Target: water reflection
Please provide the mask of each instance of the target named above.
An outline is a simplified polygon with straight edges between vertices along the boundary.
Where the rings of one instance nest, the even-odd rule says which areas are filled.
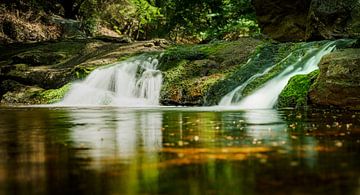
[[[0,186],[0,194],[130,194],[198,194],[211,193],[234,194],[275,193],[279,192],[300,194],[323,193],[329,190],[349,194],[356,194],[359,189],[360,171],[359,167],[360,133],[359,113],[344,113],[304,112],[265,110],[230,111],[183,109],[140,109],[103,107],[105,108],[9,108],[0,110]]]
[[[118,158],[122,160],[130,160],[135,157],[139,150],[150,153],[159,150],[162,146],[162,134],[161,130],[162,126],[162,112],[140,112],[133,110],[78,110],[70,113],[71,123],[75,124],[70,130],[70,136],[73,143],[76,147],[84,149],[83,154],[90,157],[95,161],[100,161],[104,159],[114,159]]]

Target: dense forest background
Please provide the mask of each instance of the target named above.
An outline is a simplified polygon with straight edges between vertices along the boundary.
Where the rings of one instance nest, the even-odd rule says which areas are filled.
[[[79,27],[88,37],[99,33],[104,29],[110,30],[114,32],[118,35],[131,37],[136,40],[145,40],[155,38],[166,38],[173,41],[180,42],[192,42],[209,41],[215,39],[222,39],[231,40],[236,39],[242,36],[257,34],[259,30],[255,17],[255,12],[251,4],[251,0],[200,0],[196,1],[190,0],[14,0],[1,0],[1,16],[4,21],[9,20],[10,16],[17,20],[21,19],[24,22],[36,23],[48,25],[50,22],[59,21],[59,17],[65,21],[59,23],[65,23],[70,21],[77,22]],[[8,34],[12,36],[16,36],[16,29],[5,22],[2,26],[2,34]],[[52,31],[55,31],[55,26]],[[53,34],[51,36],[58,36]]]

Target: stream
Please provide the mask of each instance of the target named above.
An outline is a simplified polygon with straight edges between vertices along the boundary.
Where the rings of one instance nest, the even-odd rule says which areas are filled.
[[[219,194],[316,194],[360,194],[360,160],[359,156],[360,146],[360,112],[328,110],[318,110],[298,111],[289,109],[281,110],[266,109],[252,110],[224,110],[220,107],[204,107],[198,108],[168,107],[130,108],[106,106],[102,107],[0,107],[0,194]]]

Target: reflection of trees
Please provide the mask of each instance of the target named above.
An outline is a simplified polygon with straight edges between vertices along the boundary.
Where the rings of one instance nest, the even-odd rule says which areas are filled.
[[[347,139],[343,147],[331,152],[320,150],[319,146],[334,147],[334,137],[328,136],[324,137],[308,136],[304,135],[301,129],[284,131],[284,125],[294,123],[289,119],[282,119],[284,112],[268,111],[241,112],[237,111],[219,112],[177,111],[164,111],[102,108],[100,109],[76,109],[54,110],[45,109],[21,110],[12,110],[10,115],[5,109],[0,111],[0,159],[0,194],[143,194],[231,194],[276,193],[279,188],[286,192],[307,194],[323,184],[331,189],[343,189],[346,194],[354,194],[359,177],[358,158],[359,145],[355,143],[357,138]],[[273,142],[287,141],[284,145],[273,146]],[[262,162],[260,156],[264,156],[268,159]],[[262,142],[253,144],[254,138]]]
[[[139,186],[146,182],[147,190],[156,192],[157,187],[158,169],[156,166],[150,166],[145,169],[142,167],[148,164],[156,165],[159,160],[157,151],[162,147],[162,134],[161,130],[162,124],[162,113],[151,111],[139,111],[128,109],[130,110],[97,110],[93,111],[85,110],[76,111],[71,113],[72,119],[72,123],[78,124],[71,129],[70,132],[74,146],[80,148],[90,148],[77,153],[81,156],[91,158],[91,167],[109,173],[122,177],[117,177],[111,183],[109,187],[115,191],[120,191],[129,194],[133,194],[140,190]]]
[[[71,112],[72,119],[72,123],[76,124],[70,131],[71,138],[73,142],[74,146],[82,148],[89,148],[89,150],[84,150],[83,155],[90,157],[94,160],[101,160],[105,158],[113,158],[126,159],[130,160],[136,156],[139,150],[154,151],[162,146],[162,135],[161,131],[162,121],[162,114],[157,112],[149,112],[123,111],[107,110],[104,112],[100,110],[93,111],[85,110]]]
[[[48,177],[46,167],[46,163],[48,159],[48,147],[47,149],[49,131],[52,131],[54,120],[54,115],[61,114],[63,113],[54,111],[50,112],[46,109],[16,109],[6,110],[0,110],[0,165],[0,191],[0,195],[3,189],[8,192],[4,194],[26,194],[30,192],[40,194],[46,192],[46,184]],[[61,125],[61,123],[56,124]]]

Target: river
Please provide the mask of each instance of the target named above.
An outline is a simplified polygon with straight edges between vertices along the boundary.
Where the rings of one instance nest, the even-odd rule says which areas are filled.
[[[105,107],[0,107],[0,194],[360,194],[360,116],[359,112],[319,110],[298,111],[294,110],[223,110],[219,107],[201,108],[165,107],[133,108]]]

